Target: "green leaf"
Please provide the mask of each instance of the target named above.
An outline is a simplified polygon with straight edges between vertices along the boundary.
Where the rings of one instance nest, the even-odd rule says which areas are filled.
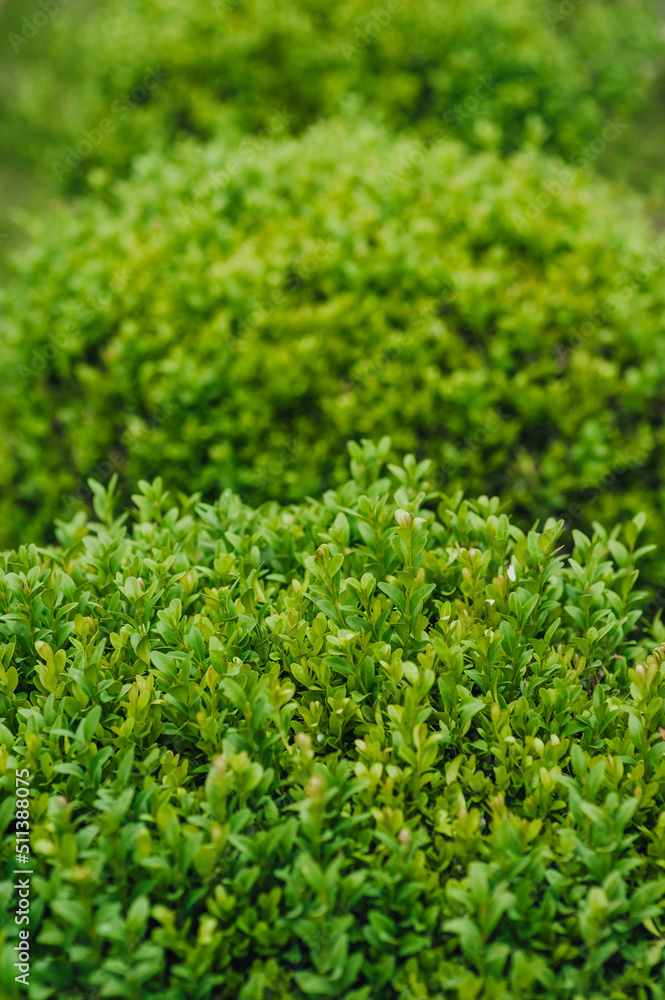
[[[512,625],[508,622],[504,620],[499,624],[499,632],[502,638],[501,644],[503,649],[508,655],[512,655],[517,648],[518,644],[516,633]]]
[[[303,971],[298,971],[294,973],[294,978],[300,989],[304,992],[306,996],[335,996],[337,992],[335,984],[329,981],[325,976],[321,976],[311,972]]]
[[[406,613],[406,596],[398,588],[391,584],[384,582],[379,582],[378,587],[382,592],[389,596],[395,606],[404,614]]]
[[[83,738],[86,743],[92,742],[93,737],[96,729],[99,724],[102,714],[101,706],[96,705],[90,710],[82,721],[81,725]]]
[[[82,902],[72,899],[56,899],[50,901],[50,907],[54,914],[60,917],[70,924],[81,930],[89,924],[89,916],[88,909]]]
[[[236,709],[241,710],[247,702],[247,698],[244,691],[235,680],[229,677],[223,677],[221,683],[222,689],[225,695],[231,703]]]
[[[463,736],[469,730],[471,719],[485,708],[485,702],[476,698],[468,697],[460,700],[460,719],[462,726],[462,732]]]

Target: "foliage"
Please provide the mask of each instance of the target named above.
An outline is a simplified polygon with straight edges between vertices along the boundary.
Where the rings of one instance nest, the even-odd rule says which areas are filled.
[[[85,479],[119,473],[126,498],[140,478],[162,477],[167,489],[202,491],[206,500],[231,487],[251,502],[312,496],[343,479],[345,441],[356,436],[393,435],[394,457],[413,451],[435,460],[439,486],[510,497],[526,527],[536,518],[558,513],[573,527],[632,515],[638,508],[660,517],[663,507],[661,386],[665,377],[663,249],[631,201],[615,204],[620,192],[529,148],[506,162],[491,151],[471,156],[457,143],[441,139],[423,156],[415,145],[367,122],[335,120],[315,126],[299,139],[282,138],[255,148],[231,132],[206,148],[188,144],[174,151],[166,170],[159,154],[142,158],[132,180],[105,187],[77,207],[34,219],[32,245],[15,260],[15,277],[3,293],[0,418],[5,432],[0,444],[1,524],[5,544],[40,540],[53,517],[68,516],[91,496]]]
[[[645,103],[662,49],[658,15],[653,0],[585,0],[584,4],[533,3],[528,0],[468,0],[464,3],[393,0],[350,0],[328,4],[307,0],[278,4],[265,0],[105,0],[82,7],[59,0],[42,0],[46,14],[11,0],[3,20],[11,69],[5,89],[5,145],[42,166],[45,174],[66,190],[79,190],[93,167],[124,170],[138,150],[157,148],[184,134],[208,139],[229,117],[247,132],[267,128],[276,111],[287,111],[289,127],[299,131],[314,119],[339,112],[351,94],[399,128],[414,126],[422,138],[440,127],[474,145],[483,144],[489,131],[506,153],[519,147],[526,137],[538,135],[551,148],[570,158],[602,133],[606,117],[630,118]],[[156,71],[165,75],[149,82]]]
[[[654,0],[417,0],[269,3],[265,0],[0,0],[0,34],[12,51],[0,74],[3,197],[0,212],[48,187],[61,200],[27,222],[31,243],[9,258],[16,231],[0,233],[9,282],[0,304],[0,997],[17,997],[16,867],[30,852],[30,1000],[637,1000],[665,1000],[665,649],[663,558],[652,540],[663,513],[664,246],[645,217],[645,202],[596,176],[619,172],[658,104],[664,36]],[[650,153],[631,172],[655,192]],[[14,798],[29,773],[29,813]]]
[[[33,860],[31,934],[39,949],[32,965],[31,996],[156,998],[342,998],[542,998],[604,1000],[664,996],[665,668],[661,649],[647,657],[647,645],[665,638],[660,624],[646,644],[631,642],[643,594],[634,590],[643,514],[608,533],[598,525],[590,538],[577,531],[571,558],[557,552],[562,523],[549,519],[542,534],[521,531],[501,512],[498,499],[445,496],[428,482],[428,464],[409,459],[380,479],[389,443],[351,445],[353,479],[303,506],[249,508],[228,492],[212,505],[168,497],[160,481],[140,484],[131,527],[114,513],[114,491],[92,481],[98,522],[59,524],[59,548],[24,547],[0,556],[0,730],[2,787],[11,789],[16,769],[30,769]],[[3,995],[12,995],[14,924],[1,931]],[[15,866],[9,829],[2,841],[7,873]],[[13,806],[9,796],[0,814],[6,829]],[[0,891],[9,901],[12,875]]]

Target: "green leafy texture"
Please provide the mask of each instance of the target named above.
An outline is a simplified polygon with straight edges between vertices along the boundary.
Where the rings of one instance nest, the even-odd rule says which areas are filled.
[[[287,110],[288,129],[298,131],[318,117],[338,113],[351,97],[379,113],[397,128],[411,127],[424,139],[438,127],[480,146],[492,135],[505,152],[518,148],[526,138],[535,138],[565,156],[573,156],[602,133],[607,116],[631,117],[645,104],[663,48],[656,5],[649,0],[587,1],[572,8],[559,2],[535,4],[525,0],[468,0],[464,3],[351,0],[331,4],[302,0],[280,5],[266,0],[194,0],[186,5],[173,0],[114,0],[73,7],[56,0],[35,12],[9,0],[2,24],[8,70],[4,86],[6,147],[43,166],[44,173],[67,190],[81,189],[92,168],[125,169],[137,151],[169,144],[180,134],[209,139],[221,122],[234,121],[247,132],[269,130],[276,111]],[[150,73],[168,74],[156,84]]]
[[[61,212],[33,221],[33,244],[14,260],[14,277],[3,293],[4,316],[0,325],[0,422],[0,531],[7,544],[41,540],[52,520],[91,502],[101,518],[105,502],[86,481],[118,473],[126,499],[138,480],[160,475],[168,489],[202,492],[206,500],[231,487],[253,504],[267,498],[298,499],[343,481],[345,443],[350,437],[393,435],[393,459],[414,450],[435,460],[439,486],[511,497],[523,527],[556,512],[575,528],[647,511],[650,524],[664,505],[661,389],[665,375],[662,323],[664,247],[626,194],[529,149],[505,161],[492,152],[470,156],[463,146],[443,138],[410,164],[413,143],[355,118],[318,124],[299,139],[277,139],[256,156],[242,154],[244,140],[231,134],[204,148],[188,144],[173,152],[167,167],[158,153],[141,159],[133,178]],[[626,547],[626,566],[632,566],[635,538]]]
[[[384,478],[375,445],[353,445],[355,473],[344,485],[300,506],[250,508],[229,492],[212,504],[169,497],[160,481],[142,484],[131,512],[88,524],[82,515],[58,527],[58,548],[25,547],[0,555],[0,712],[11,741],[0,750],[1,794],[11,805],[17,768],[31,772],[32,996],[73,1000],[86,996],[184,1000],[330,997],[385,1000],[417,996],[610,1000],[663,996],[665,809],[665,645],[649,653],[658,629],[639,640],[634,628],[641,611],[633,570],[619,565],[600,525],[565,557],[559,551],[560,520],[528,536],[506,518],[497,499],[466,500],[433,489],[424,466],[419,486],[408,483],[413,459]],[[11,813],[2,808],[3,911],[11,915],[14,848]],[[2,996],[18,995],[12,966],[17,929],[10,919],[0,933]],[[99,505],[111,510],[114,497],[95,483]],[[612,531],[613,540],[627,545],[630,525]],[[568,609],[582,612],[583,630]]]

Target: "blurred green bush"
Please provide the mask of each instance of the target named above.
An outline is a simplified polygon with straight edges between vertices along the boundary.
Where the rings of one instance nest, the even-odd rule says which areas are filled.
[[[349,437],[392,435],[396,456],[411,450],[434,459],[440,483],[509,497],[525,522],[557,512],[575,526],[644,510],[663,514],[663,380],[665,376],[663,248],[626,194],[529,148],[505,161],[492,150],[470,157],[463,145],[443,139],[426,148],[369,123],[333,120],[294,138],[256,140],[230,135],[204,148],[194,144],[141,159],[131,180],[100,187],[94,197],[32,221],[33,243],[14,260],[14,277],[2,294],[0,419],[6,431],[0,443],[0,522],[5,543],[43,538],[50,521],[90,499],[85,478],[119,473],[126,494],[136,480],[160,474],[168,488],[202,491],[209,499],[228,486],[252,500],[268,497],[293,499],[316,493],[344,475],[344,446]]]
[[[127,0],[70,5],[60,0],[42,0],[42,8],[9,2],[4,16],[8,69],[4,92],[5,144],[42,167],[45,174],[65,190],[79,190],[91,168],[102,165],[115,171],[125,169],[137,151],[170,143],[177,134],[208,138],[231,120],[248,132],[265,129],[277,110],[286,115],[289,129],[300,131],[315,118],[339,112],[351,94],[383,115],[391,126],[416,129],[422,138],[441,128],[477,146],[491,129],[504,153],[517,149],[527,136],[538,136],[550,149],[571,158],[604,130],[606,117],[631,118],[645,102],[664,42],[653,0],[533,3],[529,0],[467,0],[463,3],[434,0],[350,0],[329,4],[314,0],[278,4],[268,0]]]
[[[88,995],[166,1000],[323,1000],[386,1000],[423,996],[609,1000],[662,995],[665,822],[665,666],[662,652],[630,641],[644,595],[634,589],[643,514],[612,530],[576,535],[572,558],[556,555],[561,524],[549,519],[542,533],[522,533],[499,509],[499,501],[442,495],[412,458],[379,479],[390,442],[351,448],[353,478],[336,491],[298,507],[250,509],[227,493],[210,506],[168,497],[161,482],[140,484],[131,530],[113,511],[113,493],[93,483],[98,523],[60,525],[58,549],[0,553],[0,783],[13,810],[15,787],[31,801],[31,994],[69,1000]],[[11,921],[0,939],[0,985],[6,998],[25,994],[14,981],[18,927]],[[16,865],[14,834],[6,823],[0,845],[6,864]],[[0,883],[2,902],[12,900],[14,875]]]

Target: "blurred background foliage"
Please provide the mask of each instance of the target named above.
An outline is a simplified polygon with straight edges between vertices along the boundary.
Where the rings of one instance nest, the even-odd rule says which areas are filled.
[[[4,530],[41,533],[82,488],[87,477],[109,461],[126,490],[158,469],[167,485],[211,494],[229,487],[254,500],[315,495],[343,474],[345,442],[355,435],[377,439],[390,428],[396,454],[417,449],[435,461],[442,485],[508,496],[527,520],[557,511],[577,519],[630,515],[637,503],[655,515],[665,502],[659,463],[663,440],[660,394],[665,367],[664,241],[655,241],[639,201],[615,211],[623,191],[584,172],[570,184],[562,183],[563,164],[528,147],[504,161],[494,149],[470,155],[464,144],[444,139],[411,164],[418,145],[360,117],[320,122],[298,137],[274,138],[259,150],[236,135],[204,146],[192,142],[173,150],[166,170],[161,152],[139,157],[132,178],[99,187],[97,194],[33,222],[31,246],[14,260],[15,280],[5,294],[2,420],[7,429],[0,451]],[[549,204],[528,219],[542,192]]]
[[[307,0],[278,5],[265,0],[198,0],[184,5],[173,0],[76,0],[5,0],[0,7],[0,37],[4,40],[1,77],[3,166],[9,178],[4,208],[36,182],[46,190],[85,191],[95,165],[113,173],[126,172],[136,152],[167,145],[181,135],[206,140],[231,120],[248,133],[265,127],[276,108],[287,108],[289,128],[296,133],[321,116],[339,113],[352,95],[392,126],[426,137],[440,127],[475,146],[484,144],[489,130],[504,153],[514,151],[527,137],[569,158],[601,131],[606,115],[629,117],[633,132],[629,150],[604,158],[601,169],[626,174],[646,188],[658,187],[663,131],[659,110],[663,93],[663,32],[660,12],[651,0],[540,0],[470,0],[466,3],[347,0],[329,5]],[[76,167],[60,177],[54,165],[110,116],[113,128]],[[158,66],[168,77],[146,94],[130,96]],[[133,113],[121,112],[127,97]]]

